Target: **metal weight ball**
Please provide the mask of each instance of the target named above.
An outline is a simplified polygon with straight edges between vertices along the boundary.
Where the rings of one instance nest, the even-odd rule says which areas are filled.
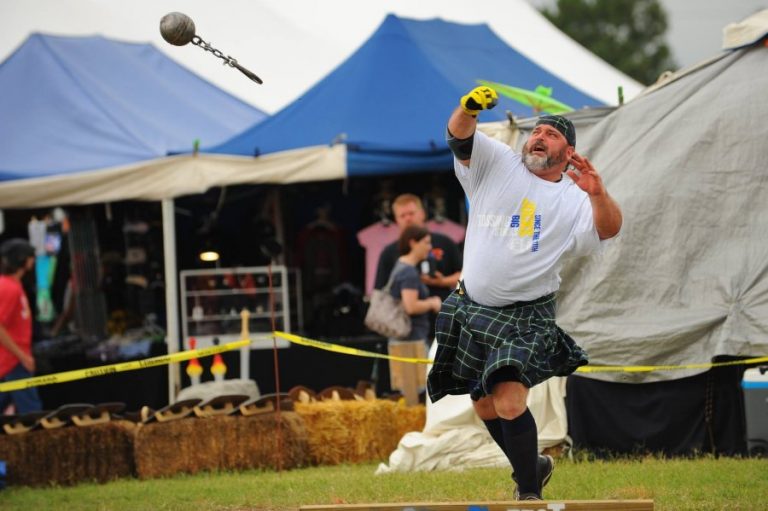
[[[188,16],[179,12],[172,12],[162,17],[160,21],[160,32],[165,41],[173,45],[182,46],[187,44],[192,41],[195,35],[195,25],[192,19]]]
[[[160,21],[160,31],[162,36],[165,41],[173,45],[182,46],[191,42],[195,45],[221,59],[228,65],[237,69],[247,76],[251,80],[260,84],[264,82],[255,74],[241,65],[232,57],[223,53],[195,34],[195,24],[189,16],[179,12],[172,12],[162,17]]]

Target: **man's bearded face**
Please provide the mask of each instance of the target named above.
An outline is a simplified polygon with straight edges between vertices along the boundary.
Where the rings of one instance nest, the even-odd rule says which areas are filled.
[[[567,146],[562,147],[558,150],[552,148],[548,145],[547,141],[541,138],[530,138],[523,147],[523,162],[527,169],[535,174],[543,174],[550,169],[566,161],[566,152]]]

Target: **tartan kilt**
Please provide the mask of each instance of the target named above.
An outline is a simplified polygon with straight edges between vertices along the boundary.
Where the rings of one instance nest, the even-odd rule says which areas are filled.
[[[521,383],[529,388],[554,376],[568,376],[580,366],[588,363],[588,357],[585,351],[555,323],[556,300],[554,293],[528,302],[519,302],[503,307],[483,306],[472,301],[463,290],[455,290],[444,302],[436,321],[436,337],[438,345],[434,363],[428,376],[427,388],[431,400],[435,402],[448,394],[469,394],[476,400],[492,392],[488,385],[488,377],[501,367],[510,366],[518,371]]]

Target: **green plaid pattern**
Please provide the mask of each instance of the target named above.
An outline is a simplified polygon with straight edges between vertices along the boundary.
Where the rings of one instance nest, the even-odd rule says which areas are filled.
[[[553,376],[566,376],[588,362],[587,354],[573,339],[555,324],[556,299],[554,293],[528,302],[520,302],[504,307],[489,307],[475,303],[461,290],[456,290],[446,299],[436,321],[436,336],[438,345],[434,363],[428,377],[428,390],[431,400],[435,402],[448,394],[470,394],[474,400],[491,393],[487,387],[489,376],[499,368],[510,366],[517,370],[524,385],[529,388]]]

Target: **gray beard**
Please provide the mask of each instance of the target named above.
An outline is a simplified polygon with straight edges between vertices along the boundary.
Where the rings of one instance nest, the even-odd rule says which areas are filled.
[[[539,156],[528,153],[523,156],[523,162],[527,169],[534,174],[538,174],[550,168],[550,160],[548,156]]]
[[[550,168],[558,165],[565,161],[565,150],[561,151],[559,154],[553,155],[540,156],[532,154],[529,150],[524,149],[523,154],[523,162],[527,169],[534,174],[539,175],[546,173]]]

